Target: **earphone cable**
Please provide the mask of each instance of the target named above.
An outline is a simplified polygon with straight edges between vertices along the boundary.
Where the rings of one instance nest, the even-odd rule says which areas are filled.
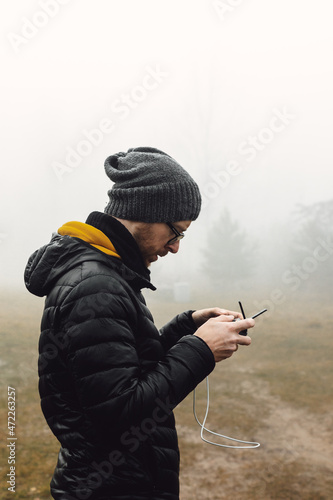
[[[216,446],[228,448],[243,449],[251,449],[259,447],[260,443],[248,441],[241,440],[223,435],[215,432],[205,427],[209,411],[210,400],[209,393],[209,381],[207,376],[206,378],[206,391],[207,395],[206,406],[206,410],[203,422],[201,423],[198,418],[196,412],[195,405],[196,403],[195,390],[194,388],[193,395],[193,413],[196,421],[201,428],[200,436],[203,441],[209,444]],[[205,431],[210,434],[230,440],[239,443],[245,444],[249,446],[225,445],[211,441],[207,439],[203,436],[204,432]]]

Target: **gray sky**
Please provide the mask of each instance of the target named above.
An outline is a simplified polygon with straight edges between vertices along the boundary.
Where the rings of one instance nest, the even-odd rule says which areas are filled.
[[[90,211],[104,209],[110,184],[103,167],[104,159],[113,153],[142,145],[150,145],[164,150],[182,164],[200,184],[205,204],[199,220],[191,229],[194,237],[226,207],[248,228],[258,234],[275,224],[288,221],[296,203],[308,204],[332,198],[332,118],[333,114],[332,23],[333,6],[331,0],[243,0],[207,1],[109,0],[19,0],[1,4],[1,54],[2,58],[1,99],[1,136],[2,140],[0,246],[0,285],[22,283],[23,268],[30,253],[49,240],[53,231],[69,220],[84,220]]]

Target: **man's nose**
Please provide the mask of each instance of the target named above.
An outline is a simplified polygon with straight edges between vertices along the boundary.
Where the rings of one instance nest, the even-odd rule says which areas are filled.
[[[166,247],[171,253],[177,253],[179,249],[180,245],[180,241],[176,241],[175,243],[171,244],[167,244]]]

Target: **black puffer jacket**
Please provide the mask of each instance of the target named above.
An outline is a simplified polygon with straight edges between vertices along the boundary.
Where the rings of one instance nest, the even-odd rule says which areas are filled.
[[[110,216],[95,212],[89,216],[87,223],[103,231],[112,242],[123,260],[110,256],[78,238],[54,234],[50,243],[34,253],[30,258],[25,271],[25,282],[29,291],[39,296],[47,295],[41,327],[39,364],[41,407],[49,426],[61,444],[58,461],[51,483],[52,498],[62,500],[131,500],[160,500],[164,499],[175,500],[179,498],[179,455],[173,410],[215,366],[213,355],[207,345],[199,338],[193,335],[196,329],[190,311],[180,314],[158,332],[141,293],[143,287],[153,288],[139,250],[134,239],[124,226]]]

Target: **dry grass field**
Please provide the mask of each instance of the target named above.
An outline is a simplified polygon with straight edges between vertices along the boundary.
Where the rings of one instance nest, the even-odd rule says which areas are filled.
[[[333,500],[333,397],[332,328],[333,312],[328,300],[293,297],[294,301],[257,320],[250,347],[241,349],[230,359],[219,363],[210,377],[211,406],[207,426],[214,431],[237,438],[262,443],[258,449],[244,450],[214,447],[201,441],[199,427],[193,418],[191,394],[176,410],[181,454],[181,500],[298,500]],[[0,408],[1,416],[0,499],[13,499],[50,500],[49,483],[56,460],[58,444],[45,423],[40,410],[37,388],[36,359],[39,323],[44,301],[25,292],[1,292],[0,367],[1,371]],[[8,459],[7,436],[7,386],[16,387],[16,494],[7,490]],[[183,309],[221,305],[213,298],[196,298],[189,304],[163,303],[149,297],[148,301],[158,326]],[[205,409],[205,385],[201,384],[197,391],[197,413],[202,422]],[[244,304],[250,304],[251,300],[250,296],[242,298]],[[223,302],[222,306],[232,308],[231,302]],[[218,438],[221,444],[231,444]]]

